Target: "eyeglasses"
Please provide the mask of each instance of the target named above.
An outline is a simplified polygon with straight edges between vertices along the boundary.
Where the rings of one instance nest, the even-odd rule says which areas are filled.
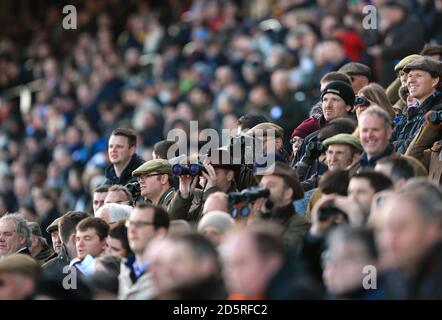
[[[162,173],[155,173],[153,174],[148,174],[142,175],[138,177],[138,180],[144,179],[148,179],[146,178],[150,177],[162,175]]]
[[[148,225],[153,225],[153,223],[152,222],[142,221],[132,221],[126,220],[125,225],[128,229],[131,226],[133,226],[138,229]]]
[[[370,101],[364,97],[358,96],[357,97],[356,95],[354,103],[356,107],[356,105],[362,106],[366,106],[366,107],[370,105]]]

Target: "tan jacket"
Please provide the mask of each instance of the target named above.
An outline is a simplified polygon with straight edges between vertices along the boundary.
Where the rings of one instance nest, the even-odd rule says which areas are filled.
[[[134,283],[130,275],[131,270],[126,264],[124,258],[121,264],[120,268],[119,281],[119,285],[118,300],[148,300],[153,299],[154,295],[151,282],[151,276],[149,272],[143,273],[139,279]]]
[[[441,185],[442,181],[442,126],[435,126],[425,125],[420,130],[409,146],[405,154],[418,160],[428,169],[429,173],[428,175],[430,180]]]

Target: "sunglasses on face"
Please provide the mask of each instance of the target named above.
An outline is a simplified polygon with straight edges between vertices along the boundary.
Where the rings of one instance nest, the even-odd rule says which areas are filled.
[[[370,105],[370,101],[364,97],[358,96],[357,97],[356,95],[354,104],[357,105],[364,106],[368,106]]]

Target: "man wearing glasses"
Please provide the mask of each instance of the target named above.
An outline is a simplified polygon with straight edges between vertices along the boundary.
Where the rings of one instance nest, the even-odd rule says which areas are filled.
[[[169,226],[169,217],[166,211],[162,207],[148,203],[141,202],[136,205],[129,218],[126,222],[129,245],[133,253],[129,255],[127,259],[122,262],[119,278],[119,299],[124,300],[147,299],[151,299],[153,296],[150,275],[148,271],[149,265],[144,256],[144,252],[154,238],[166,237]]]
[[[144,200],[163,207],[167,209],[175,193],[173,187],[171,166],[168,160],[160,159],[155,159],[146,162],[133,171],[132,175],[137,178],[140,186],[141,194],[144,198]]]

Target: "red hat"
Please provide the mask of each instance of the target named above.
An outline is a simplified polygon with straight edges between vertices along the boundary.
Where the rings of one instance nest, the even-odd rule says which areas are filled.
[[[292,134],[291,137],[292,138],[296,136],[303,138],[307,137],[310,134],[320,129],[319,120],[313,117],[308,117],[310,118],[305,119],[298,127],[294,129]]]

